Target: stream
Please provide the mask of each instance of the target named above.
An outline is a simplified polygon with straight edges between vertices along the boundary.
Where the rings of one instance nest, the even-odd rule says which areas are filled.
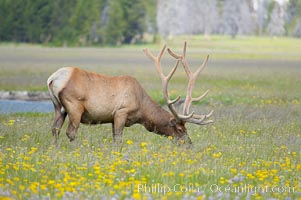
[[[54,109],[51,101],[32,101],[12,100],[0,100],[0,114],[6,114],[24,112],[40,112],[44,113],[49,112],[53,112]]]

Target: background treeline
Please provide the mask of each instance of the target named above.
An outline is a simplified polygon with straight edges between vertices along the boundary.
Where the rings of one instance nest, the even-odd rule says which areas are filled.
[[[223,34],[231,35],[233,38],[237,35],[251,35],[286,36],[301,37],[301,0],[215,0],[199,0],[185,1],[184,6],[181,0],[158,0],[157,21],[158,32],[164,35],[191,34],[203,34],[207,35],[214,34]]]
[[[184,34],[228,34],[234,37],[237,35],[257,35],[288,36],[301,37],[301,0],[290,0],[285,3],[281,4],[274,0],[192,0],[188,1],[176,0],[83,0],[0,0],[0,41],[26,42],[33,43],[50,43],[56,45],[102,45],[109,44],[113,45],[133,43],[137,43],[143,41],[145,33],[149,33],[153,35],[159,34],[165,36]]]
[[[156,6],[155,1],[151,0],[59,0],[0,0],[0,41],[28,42],[33,43],[52,43],[58,45],[72,45],[76,44],[81,45],[102,44],[115,44],[137,42],[142,40],[143,33],[146,31],[146,23],[156,23],[152,20],[156,17],[150,15],[155,15]]]

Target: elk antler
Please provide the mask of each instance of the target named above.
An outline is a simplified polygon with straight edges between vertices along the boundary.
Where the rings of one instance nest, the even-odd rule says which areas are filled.
[[[153,56],[152,54],[147,48],[143,49],[144,53],[155,63],[157,71],[161,79],[162,83],[162,90],[164,98],[167,103],[169,109],[174,116],[178,119],[187,119],[191,117],[193,115],[189,116],[186,116],[178,114],[175,109],[173,104],[174,104],[180,100],[180,96],[173,100],[170,100],[169,97],[168,93],[167,88],[168,83],[171,78],[176,70],[180,60],[177,60],[176,64],[175,62],[175,65],[171,71],[167,76],[164,75],[161,66],[161,58],[166,48],[166,45],[164,45],[157,57]]]
[[[188,114],[192,102],[196,102],[201,100],[202,99],[208,94],[209,90],[208,90],[203,94],[197,98],[193,98],[192,95],[192,91],[194,87],[196,78],[205,66],[209,58],[208,54],[206,58],[202,65],[193,73],[192,73],[188,64],[186,60],[186,50],[187,44],[185,41],[184,45],[183,52],[182,56],[175,53],[168,48],[167,50],[171,56],[177,59],[177,64],[180,60],[182,64],[187,75],[189,79],[189,83],[187,89],[186,98],[184,102],[183,113],[184,114],[179,116],[183,116],[185,117],[180,119],[183,121],[202,125],[214,122],[211,120],[205,120],[208,118],[212,115],[213,111],[210,112],[206,115],[197,115],[193,112],[190,114]]]

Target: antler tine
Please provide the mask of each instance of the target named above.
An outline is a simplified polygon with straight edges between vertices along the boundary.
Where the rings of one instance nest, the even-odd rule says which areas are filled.
[[[209,55],[207,55],[206,58],[202,64],[196,71],[194,74],[195,77],[197,77],[202,70],[203,70],[207,63],[209,59]]]
[[[169,99],[168,91],[167,89],[168,83],[170,79],[173,75],[177,68],[179,63],[179,60],[177,60],[177,61],[171,72],[166,76],[165,75],[164,81],[162,78],[162,86],[163,94],[168,105],[169,110],[171,111],[174,116],[178,119],[180,118],[178,113],[176,111],[173,105],[174,104],[180,100],[180,96],[179,95],[176,99],[172,100]]]
[[[165,78],[165,77],[162,71],[160,64],[161,58],[166,48],[166,44],[165,44],[156,58],[147,48],[143,49],[144,53],[155,63],[156,67],[158,73],[161,78],[161,79]]]
[[[209,124],[214,122],[215,121],[211,120],[204,121],[208,118],[204,116],[202,119],[192,118],[186,119],[185,122],[193,123],[199,125],[204,125]]]
[[[200,96],[196,98],[192,98],[192,93],[195,83],[197,77],[207,64],[209,58],[209,54],[199,68],[193,73],[192,73],[188,64],[186,60],[186,56],[187,42],[184,42],[183,54],[181,55],[174,53],[171,49],[167,49],[170,55],[178,60],[180,60],[188,77],[189,81],[186,93],[186,97],[184,102],[183,111],[183,115],[180,115],[180,117],[186,116],[184,118],[180,118],[184,121],[193,123],[198,124],[205,124],[214,122],[211,120],[204,121],[211,116],[213,112],[208,113],[210,114],[204,115],[196,115],[192,112],[193,113],[189,114],[189,110],[192,103],[193,102],[199,101],[205,97],[208,94],[209,90],[208,90]]]
[[[179,62],[178,60],[175,65],[171,71],[167,76],[164,75],[161,67],[161,63],[160,63],[162,55],[163,55],[166,48],[166,45],[164,45],[159,54],[156,58],[147,48],[143,49],[143,50],[148,57],[155,63],[157,71],[162,81],[162,83],[170,80],[171,76],[172,77],[176,70]]]
[[[177,59],[181,60],[182,59],[182,55],[179,55],[175,53],[169,48],[167,48],[167,50],[171,56]]]
[[[213,114],[213,110],[211,111],[206,115],[193,115],[193,117],[191,118],[189,118],[185,121],[188,122],[200,125],[204,125],[209,124],[215,122],[212,120],[207,120],[206,122],[206,118],[207,119]]]
[[[143,49],[143,50],[148,57],[155,63],[157,71],[161,79],[162,85],[162,89],[163,95],[165,100],[168,105],[168,107],[174,116],[178,119],[179,119],[178,113],[176,111],[173,105],[174,104],[180,100],[180,96],[173,100],[170,100],[169,97],[167,89],[168,83],[171,78],[175,72],[177,68],[180,61],[178,59],[173,68],[167,76],[164,75],[162,70],[160,60],[161,62],[161,58],[166,48],[166,45],[164,45],[159,54],[157,57],[153,56],[152,54],[147,48]]]
[[[187,43],[185,40],[184,44],[183,53],[184,54],[180,55],[174,52],[169,48],[167,48],[168,51],[171,56],[177,59],[180,59],[185,58],[186,54],[186,51]]]
[[[207,97],[208,92],[209,94],[209,88],[208,90],[198,97],[196,98],[192,98],[192,101],[195,102],[202,100],[206,95]]]
[[[186,73],[189,78],[192,76],[191,70],[190,69],[186,60],[186,53],[187,43],[185,40],[184,44],[183,53],[182,55],[177,54],[174,52],[169,48],[167,49],[170,55],[175,58],[179,60],[181,60],[183,66]]]

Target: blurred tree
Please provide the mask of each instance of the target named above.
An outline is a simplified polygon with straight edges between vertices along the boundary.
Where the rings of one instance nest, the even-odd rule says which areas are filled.
[[[107,22],[105,22],[104,33],[103,42],[109,44],[121,44],[123,40],[123,32],[126,26],[126,22],[123,16],[125,16],[124,15],[121,3],[117,0],[110,0],[108,6],[108,13]]]
[[[172,32],[172,27],[175,26],[174,24],[177,20],[176,21],[175,16],[171,16],[171,15],[176,13],[173,8],[171,2],[170,4],[170,0],[158,0],[157,11],[157,18],[156,16],[158,31],[160,35],[166,36],[170,35]]]
[[[51,42],[58,45],[76,44],[85,45],[96,43],[104,44],[108,43],[113,44],[138,42],[141,41],[143,34],[146,30],[146,22],[149,29],[155,29],[154,19],[150,19],[156,15],[146,8],[155,8],[156,2],[151,0],[142,1],[136,0],[91,0],[87,1],[83,0],[17,0],[13,1],[7,0],[0,0],[0,41],[32,42],[35,43],[46,43]]]
[[[204,2],[203,0],[204,6],[202,6],[198,9],[201,11],[203,20],[203,32],[206,37],[216,30],[219,23],[219,16],[217,2],[216,0],[205,0]]]
[[[157,9],[157,2],[153,0],[144,0],[146,12],[145,15],[145,23],[146,27],[145,27],[146,32],[153,33],[151,34],[156,34],[157,32],[157,25],[156,21]]]
[[[42,43],[48,40],[49,40],[48,31],[50,27],[51,16],[52,8],[52,2],[47,0],[37,0],[33,2],[32,3],[28,1],[23,1],[24,3],[22,11],[23,19],[22,18],[23,23],[22,24],[24,32],[24,37],[25,37],[23,41],[27,42],[36,43]]]
[[[75,9],[71,16],[70,20],[70,24],[73,29],[74,34],[78,41],[81,45],[85,45],[93,43],[98,41],[97,31],[100,26],[100,16],[102,1],[98,0],[88,0],[90,1],[82,0],[77,0],[75,7]]]
[[[270,21],[267,27],[267,31],[270,36],[281,36],[285,34],[285,30],[284,25],[285,21],[284,20],[284,14],[282,10],[281,9],[280,5],[276,2],[273,5],[272,12],[270,16]]]
[[[294,33],[292,34],[296,37],[299,37],[300,39],[301,35],[301,18],[299,18],[296,25],[294,29]]]
[[[228,34],[230,34],[232,38],[235,38],[237,34],[253,34],[255,29],[255,25],[253,15],[252,17],[251,7],[253,7],[253,4],[249,5],[247,0],[226,0],[224,1],[223,12],[223,33]]]
[[[239,29],[240,6],[241,2],[240,0],[226,0],[224,1],[223,12],[223,32],[226,34],[230,34],[232,38],[235,38],[238,33]]]
[[[12,35],[13,30],[12,30],[13,28],[11,24],[12,24],[14,16],[10,13],[11,8],[12,4],[9,3],[5,0],[1,0],[0,3],[0,41],[3,41],[12,40],[11,33]]]
[[[286,22],[287,20],[286,28],[288,32],[289,35],[292,35],[297,37],[301,37],[301,0],[289,0],[287,7],[286,14]]]
[[[21,41],[25,41],[26,39],[24,36],[24,32],[25,32],[23,24],[24,22],[23,9],[24,5],[23,1],[19,0],[16,0],[13,4],[12,1],[6,0],[1,0],[0,7],[1,10],[0,15],[0,36],[1,40],[8,41],[17,41],[15,42]]]
[[[190,1],[186,1],[184,5],[182,0],[158,0],[157,18],[158,32],[166,36],[170,35],[189,34],[195,34],[204,33],[207,35],[211,34],[216,28],[218,24],[218,9],[216,0]]]
[[[258,34],[261,35],[263,34],[266,26],[267,26],[269,12],[268,14],[268,8],[271,1],[272,0],[258,0],[257,3],[258,3],[257,8],[256,14],[257,18]]]
[[[254,18],[252,12],[253,6],[253,2],[248,0],[242,0],[239,6],[239,21],[238,28],[239,26],[238,34],[243,35],[249,35],[254,34],[255,30],[255,16]]]
[[[50,16],[51,18],[49,32],[49,37],[51,42],[56,45],[66,45],[69,43],[74,43],[76,40],[76,36],[73,31],[73,29],[70,24],[70,17],[72,14],[76,4],[76,0],[52,0],[53,6],[52,12]]]
[[[134,42],[135,43],[142,40],[143,34],[146,26],[145,25],[145,16],[146,10],[145,3],[142,1],[138,0],[134,0],[128,1],[129,0],[124,0],[122,4],[122,7],[124,11],[124,17],[126,20],[126,26],[123,33],[124,37],[124,39],[123,43],[129,44]]]
[[[286,12],[287,14],[286,13],[288,23],[290,23],[296,19],[296,18],[301,17],[301,0],[289,0],[288,3]]]
[[[138,0],[110,0],[108,3],[108,11],[107,16],[103,17],[107,20],[104,23],[104,42],[111,44],[116,44],[127,43],[125,44],[133,43],[141,41],[146,27],[146,17],[145,19],[146,13],[146,6],[145,2]]]
[[[184,3],[180,0],[100,0],[13,0],[0,0],[0,41],[6,41],[40,43],[50,43],[56,45],[80,45],[109,44],[113,45],[127,43],[136,43],[142,41],[145,31],[154,34],[158,33],[166,36],[170,35],[185,34],[202,34],[209,35],[213,33],[226,34],[230,34],[233,38],[238,34],[259,34],[282,35],[287,34],[292,36],[301,37],[301,0],[290,0],[285,4],[280,5],[274,0],[191,0]],[[257,24],[257,33],[256,30],[255,24]]]

